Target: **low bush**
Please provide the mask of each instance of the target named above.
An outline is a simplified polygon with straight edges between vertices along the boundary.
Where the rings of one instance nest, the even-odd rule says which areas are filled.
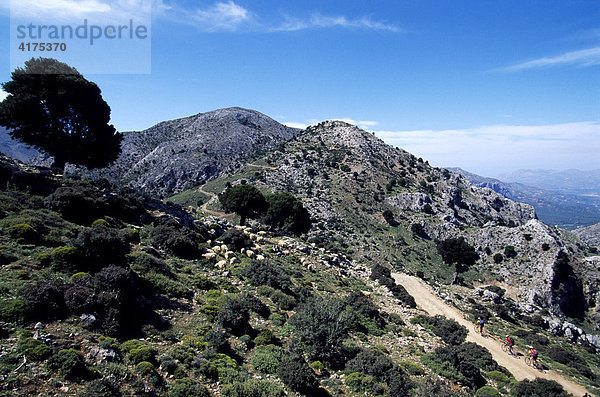
[[[440,315],[437,315],[428,319],[429,323],[432,327],[433,333],[440,337],[441,337],[444,342],[453,345],[458,345],[465,341],[468,331],[465,327],[453,320]]]
[[[172,382],[169,382],[167,389],[167,397],[188,397],[192,396],[197,397],[210,397],[211,395],[209,391],[203,385],[192,380],[188,378],[178,379]]]
[[[122,395],[116,382],[108,379],[97,379],[88,383],[86,390],[79,396],[83,397],[121,397]]]
[[[253,244],[249,237],[245,233],[240,230],[234,229],[229,229],[220,236],[218,240],[223,242],[225,244],[232,250],[239,252],[243,248],[249,247]]]
[[[41,362],[50,357],[52,353],[52,349],[47,345],[43,342],[32,338],[33,337],[27,337],[20,340],[17,346],[17,351],[21,354],[25,356],[30,360],[36,362]]]
[[[94,272],[108,265],[117,265],[122,266],[126,263],[125,256],[130,252],[130,246],[122,232],[120,230],[104,226],[95,226],[97,227],[84,228],[73,242],[81,258],[81,265],[79,270]]]
[[[35,243],[39,241],[40,237],[38,231],[28,224],[17,224],[9,226],[8,231],[9,235],[19,243]]]
[[[198,235],[188,228],[177,225],[169,224],[156,226],[151,232],[150,235],[155,244],[177,256],[190,259],[198,257],[199,253],[199,247],[200,239]]]
[[[264,380],[252,379],[248,379],[242,382],[236,382],[232,384],[228,384],[223,386],[220,391],[222,396],[227,397],[282,397],[286,395],[279,385],[274,382]]]
[[[289,276],[283,267],[277,265],[269,261],[260,261],[252,260],[249,265],[247,265],[243,272],[244,276],[248,279],[251,284],[257,286],[267,286],[281,290],[288,290],[292,284]]]
[[[258,346],[262,345],[266,345],[273,344],[276,342],[276,338],[272,331],[268,329],[267,329],[260,331],[258,335],[254,339],[254,344]]]
[[[135,371],[139,374],[145,376],[145,375],[149,375],[154,372],[154,365],[151,363],[147,361],[142,361],[138,363],[137,363],[135,367]]]
[[[363,373],[359,372],[352,372],[345,377],[344,383],[353,391],[357,393],[363,393],[366,395],[373,394],[374,389],[377,384],[377,380],[371,375],[367,375]]]
[[[518,383],[511,388],[511,396],[516,397],[537,397],[541,396],[548,397],[568,397],[569,395],[560,384],[554,381],[541,378],[537,378],[532,381],[526,379]]]
[[[285,310],[291,310],[297,305],[297,301],[294,297],[276,289],[270,296],[274,303],[276,303],[280,309]]]
[[[301,393],[310,395],[313,390],[318,386],[318,381],[307,363],[301,357],[287,356],[280,363],[277,373],[282,382],[292,389]]]
[[[425,373],[424,369],[418,365],[410,361],[402,361],[401,360],[400,365],[408,374],[415,376],[424,375]]]
[[[4,300],[0,301],[0,321],[9,322],[17,324],[23,323],[26,319],[27,315],[30,310],[29,306],[26,304],[24,300],[18,298],[14,299]]]
[[[73,246],[63,246],[53,249],[50,254],[52,271],[53,270],[57,272],[69,273],[73,273],[77,271],[79,267],[80,259],[77,248]]]
[[[50,320],[67,317],[68,313],[64,297],[64,284],[59,281],[47,281],[42,280],[29,284],[21,291],[21,297],[29,309],[28,317],[34,320]]]
[[[277,371],[281,362],[287,355],[281,347],[270,344],[263,346],[259,346],[256,348],[250,361],[253,367],[260,372],[266,374],[277,374]]]
[[[48,365],[51,370],[58,370],[63,377],[68,380],[80,380],[88,377],[90,374],[85,364],[83,355],[78,351],[72,348],[61,350],[49,358]]]
[[[459,345],[436,348],[435,353],[439,359],[450,364],[460,372],[467,380],[467,384],[473,387],[480,387],[486,384],[485,378],[482,376],[481,371],[486,371],[503,370],[492,357],[490,353],[483,347],[471,342],[469,342]]]
[[[173,275],[169,267],[166,262],[151,255],[147,253],[143,252],[134,252],[127,256],[132,270],[141,275],[152,272],[162,274],[167,276],[172,277]]]
[[[429,397],[433,396],[456,397],[464,397],[467,395],[461,390],[456,388],[452,388],[448,386],[440,380],[428,377],[424,381],[420,383],[415,392],[414,397]]]
[[[501,395],[498,391],[498,390],[490,386],[483,386],[476,391],[475,396],[476,397],[501,397]]]

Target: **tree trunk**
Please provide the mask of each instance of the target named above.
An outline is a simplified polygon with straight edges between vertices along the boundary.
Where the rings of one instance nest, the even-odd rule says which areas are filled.
[[[244,226],[246,221],[246,216],[241,214],[240,215],[240,226]]]
[[[55,154],[54,159],[54,160],[51,166],[51,168],[54,173],[59,173],[64,175],[64,170],[66,163],[65,159],[61,156],[56,156]]]

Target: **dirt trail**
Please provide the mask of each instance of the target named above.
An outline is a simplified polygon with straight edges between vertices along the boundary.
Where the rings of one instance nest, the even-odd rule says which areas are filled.
[[[275,170],[278,168],[273,166],[262,165],[250,163],[246,165],[250,167],[251,167],[267,169],[271,170]]]
[[[435,294],[431,288],[420,279],[409,275],[393,273],[392,275],[397,283],[401,284],[413,296],[420,307],[431,315],[441,314],[456,321],[467,328],[468,332],[467,341],[476,343],[488,349],[494,358],[500,365],[505,367],[514,375],[517,380],[540,378],[554,380],[562,385],[566,391],[576,396],[584,396],[587,391],[583,386],[567,379],[561,375],[553,371],[547,371],[541,372],[525,364],[522,357],[513,357],[502,351],[502,346],[500,342],[489,337],[483,337],[473,330],[473,324],[464,318],[462,312],[446,303]]]
[[[226,219],[230,221],[234,218],[234,214],[227,214],[223,212],[207,209],[208,205],[217,199],[217,195],[212,192],[204,190],[204,184],[198,188],[199,192],[206,195],[211,198],[203,204],[200,207],[203,212],[214,216],[220,218]]]

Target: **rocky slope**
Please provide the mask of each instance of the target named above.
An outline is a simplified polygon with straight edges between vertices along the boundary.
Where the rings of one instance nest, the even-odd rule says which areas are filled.
[[[546,223],[570,230],[582,226],[586,226],[600,221],[600,197],[592,195],[581,195],[560,192],[538,188],[514,182],[510,183],[503,182],[497,179],[482,177],[458,168],[453,168],[452,171],[458,172],[476,186],[489,188],[512,200],[533,205],[540,220]]]
[[[436,250],[436,240],[463,236],[476,248],[481,258],[466,277],[481,281],[497,281],[516,291],[519,303],[525,310],[551,312],[555,315],[582,316],[585,307],[594,312],[598,298],[599,272],[590,262],[583,259],[591,253],[572,233],[539,222],[532,206],[510,200],[491,189],[473,186],[461,175],[429,166],[427,162],[400,149],[389,146],[369,133],[345,123],[334,121],[311,127],[287,143],[282,151],[273,152],[263,158],[263,168],[247,168],[241,173],[206,186],[218,194],[226,182],[235,184],[250,176],[250,182],[272,191],[289,191],[301,198],[315,219],[316,228],[308,235],[309,240],[329,249],[345,252],[366,261],[389,263],[400,269],[421,273],[432,281],[448,278],[452,271],[442,261]],[[386,210],[391,212],[393,219],[385,220],[382,214]],[[579,309],[574,311],[567,309],[573,305]]]
[[[144,131],[124,132],[121,156],[108,168],[101,171],[88,172],[81,169],[68,168],[68,172],[77,172],[85,176],[104,177],[112,181],[121,181],[135,189],[164,196],[203,183],[207,180],[236,170],[251,159],[274,148],[281,142],[289,139],[297,134],[299,130],[285,126],[256,111],[233,107],[204,113],[180,119],[162,122]]]
[[[572,232],[577,235],[580,239],[586,243],[591,246],[600,247],[600,223],[598,223],[585,227],[577,228]]]

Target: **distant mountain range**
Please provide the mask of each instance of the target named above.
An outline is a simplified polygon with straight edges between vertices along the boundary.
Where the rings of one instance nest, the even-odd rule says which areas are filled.
[[[589,193],[593,190],[586,187],[576,187],[572,178],[565,188],[559,190],[559,182],[552,183],[546,179],[546,186],[552,185],[556,189],[549,190],[515,182],[509,183],[497,179],[484,177],[468,172],[459,168],[450,168],[452,170],[461,174],[476,186],[489,188],[512,200],[530,204],[535,208],[539,219],[548,224],[558,226],[570,230],[578,227],[591,225],[600,221],[600,196],[571,193],[566,192],[585,191]],[[578,175],[588,175],[587,179],[591,179],[592,172],[570,170],[562,172],[552,171],[535,171],[542,175],[549,173],[557,174],[557,181],[565,180],[567,174]],[[536,183],[532,175],[529,180]],[[519,175],[520,170],[513,175]],[[528,175],[524,171],[521,175]]]
[[[27,162],[39,155],[38,151],[16,140],[12,139],[5,128],[0,127],[0,152],[12,158],[19,160],[23,162]]]
[[[537,169],[533,170],[524,169],[500,175],[498,179],[508,183],[518,183],[543,189],[563,193],[579,195],[591,195],[600,197],[600,169],[583,171],[575,169],[561,170],[547,170]]]

